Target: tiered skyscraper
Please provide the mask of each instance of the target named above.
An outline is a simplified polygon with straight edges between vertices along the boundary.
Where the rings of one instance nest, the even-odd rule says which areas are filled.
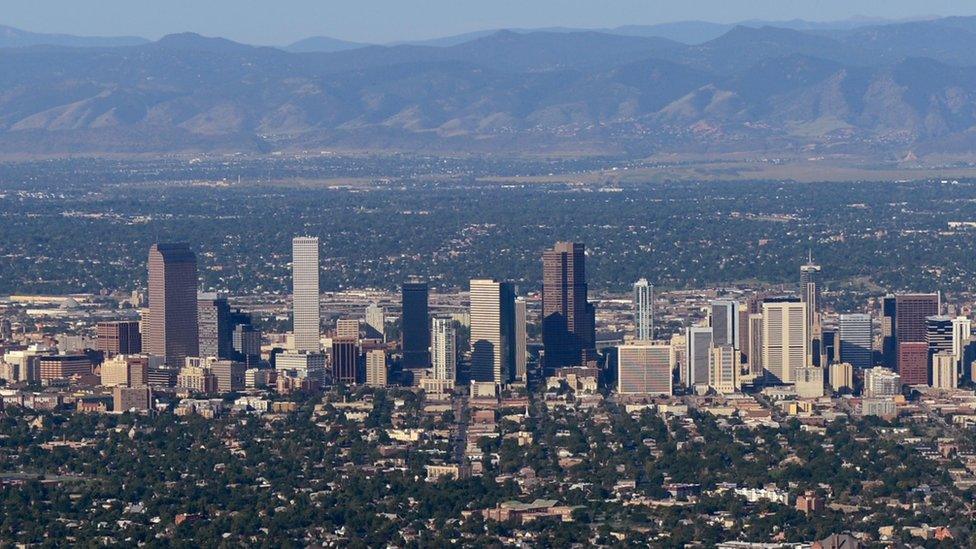
[[[427,368],[430,364],[429,349],[430,345],[429,294],[428,283],[417,279],[412,279],[402,285],[402,307],[401,328],[402,338],[401,345],[403,357],[402,366],[407,369],[420,369]]]
[[[181,367],[186,356],[197,356],[199,351],[197,305],[197,258],[186,243],[169,244],[161,243],[151,246],[148,261],[149,295],[149,317],[146,323],[145,351],[153,355],[164,357],[167,364],[173,367]]]
[[[586,298],[588,293],[585,270],[585,246],[581,243],[559,242],[551,249],[544,251],[543,258],[543,338],[545,367],[549,369],[583,365],[595,359],[595,310]]]
[[[293,325],[294,345],[295,351],[320,352],[320,304],[319,281],[319,242],[317,237],[295,237],[293,241],[293,258],[292,262],[293,278]]]

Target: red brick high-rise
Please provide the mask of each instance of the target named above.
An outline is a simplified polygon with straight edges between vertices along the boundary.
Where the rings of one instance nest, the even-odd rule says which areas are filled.
[[[150,248],[148,265],[149,277],[149,314],[144,341],[144,349],[147,353],[165,358],[167,364],[173,367],[182,367],[186,356],[198,356],[199,350],[197,295],[197,268],[196,257],[187,244],[155,244]]]
[[[113,321],[111,322],[99,322],[96,327],[97,339],[97,349],[104,352],[108,356],[113,356],[119,354],[138,354],[142,352],[141,334],[138,321]]]
[[[554,247],[543,252],[543,336],[545,368],[550,369],[584,365],[595,358],[595,311],[587,298],[588,291],[585,269],[585,248],[582,243],[558,242]]]

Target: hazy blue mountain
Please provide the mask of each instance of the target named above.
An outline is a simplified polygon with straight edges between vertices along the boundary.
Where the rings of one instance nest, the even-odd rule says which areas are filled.
[[[44,45],[53,46],[80,47],[110,47],[138,45],[150,42],[144,38],[127,36],[113,37],[86,37],[61,34],[47,34],[30,32],[7,26],[0,25],[0,48],[14,48]]]
[[[221,151],[327,148],[375,150],[646,153],[652,151],[814,151],[845,152],[962,149],[976,142],[976,48],[971,48],[973,19],[957,18],[829,31],[741,26],[696,46],[662,38],[554,29],[544,32],[499,31],[450,46],[371,46],[332,52],[292,52],[183,33],[146,44],[95,48],[48,46],[7,49],[0,58],[0,151],[27,153]]]
[[[370,44],[347,41],[324,36],[313,36],[293,43],[283,48],[287,51],[299,53],[318,52],[323,52],[327,53],[343,51],[365,47]]]

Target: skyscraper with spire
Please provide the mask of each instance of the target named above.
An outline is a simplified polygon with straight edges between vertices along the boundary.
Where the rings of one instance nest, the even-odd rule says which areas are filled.
[[[820,328],[821,292],[821,283],[822,267],[814,262],[812,256],[812,250],[808,250],[808,262],[800,267],[800,292],[801,302],[806,303],[806,334],[809,339],[808,348],[815,356],[810,357],[812,363],[819,365],[822,345],[821,341],[822,337]]]

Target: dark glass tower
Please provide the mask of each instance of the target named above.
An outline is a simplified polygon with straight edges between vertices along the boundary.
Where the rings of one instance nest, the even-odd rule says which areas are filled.
[[[429,348],[430,344],[430,326],[428,305],[429,297],[428,282],[413,279],[404,283],[402,287],[402,314],[401,327],[402,335],[401,344],[403,356],[402,368],[413,369],[427,368],[430,364]]]

